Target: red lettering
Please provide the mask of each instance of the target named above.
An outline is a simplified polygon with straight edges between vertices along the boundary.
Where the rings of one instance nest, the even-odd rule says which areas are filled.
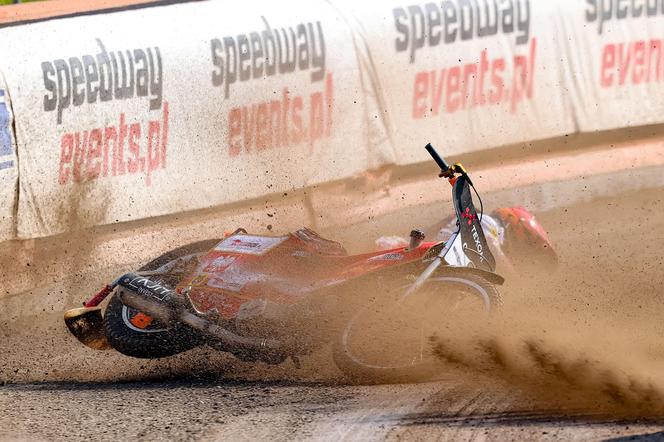
[[[283,145],[282,142],[281,131],[282,133],[281,124],[282,116],[281,105],[281,101],[274,100],[270,102],[269,121],[270,133],[270,137],[273,143],[273,147],[280,147]]]
[[[648,59],[648,66],[646,82],[652,81],[654,76],[655,81],[661,81],[664,66],[662,63],[662,41],[658,40],[651,40],[650,43],[650,53]],[[652,61],[656,57],[656,62]]]
[[[88,131],[83,131],[83,141],[81,144],[81,138],[80,133],[76,133],[74,140],[74,150],[73,173],[73,178],[74,182],[78,183],[82,181],[81,168],[84,162],[85,158],[85,152],[88,142]],[[99,131],[99,129],[95,129],[92,131]]]
[[[477,95],[477,80],[478,64],[468,64],[464,66],[463,82],[461,86],[461,106],[464,110],[466,108],[469,101],[471,101],[469,91],[471,83],[473,83],[474,95]]]
[[[626,79],[629,71],[632,53],[630,44],[627,48],[628,49],[624,50],[624,44],[620,43],[617,47],[618,55],[619,77],[619,84],[624,85]]]
[[[229,155],[232,157],[238,156],[240,154],[242,146],[241,144],[242,126],[242,111],[238,108],[233,108],[229,114]]]
[[[263,150],[267,148],[270,143],[271,129],[269,126],[269,121],[268,104],[264,102],[259,104],[256,116],[256,122],[255,126],[256,136],[256,150]]]
[[[90,134],[87,152],[88,151],[86,166],[87,172],[87,177],[89,180],[93,180],[99,177],[102,165],[100,161],[102,152],[102,133],[100,129],[93,129]]]
[[[478,87],[475,88],[475,94],[473,102],[473,106],[483,106],[486,104],[485,81],[486,75],[489,70],[489,66],[488,53],[487,49],[484,49],[481,54],[479,71],[478,78]]]
[[[432,93],[433,91],[432,103],[433,115],[438,115],[439,112],[442,106],[443,93],[445,80],[446,78],[447,69],[442,69],[440,73],[439,81],[436,81],[436,74],[433,70],[430,76],[432,84]]]
[[[112,176],[125,175],[125,166],[123,156],[123,152],[119,148],[118,138],[117,131],[115,127],[106,127],[104,134],[104,150],[108,152],[111,139],[113,142]]]
[[[452,113],[456,112],[459,108],[461,103],[460,90],[460,81],[461,71],[460,67],[456,66],[449,69],[447,78],[446,93],[446,110],[448,113]]]
[[[138,141],[141,135],[141,127],[139,123],[133,123],[129,128],[129,150],[132,155],[128,161],[128,169],[130,173],[144,172],[144,167],[145,159],[140,156],[140,148]]]
[[[250,113],[247,107],[242,107],[243,133],[243,139],[245,151],[249,154],[252,150],[252,146],[254,141],[254,127],[256,120],[256,106],[252,104]]]
[[[493,61],[491,71],[492,69],[492,83],[493,87],[489,94],[489,99],[490,103],[494,105],[498,104],[502,101],[504,92],[504,84],[503,75],[505,68],[505,63],[504,59],[497,59]]]
[[[289,122],[288,117],[290,105],[290,98],[288,89],[284,87],[282,94],[282,123],[280,128],[281,130],[281,138],[285,146],[290,144],[289,133]]]
[[[428,78],[429,76],[427,72],[420,72],[415,77],[413,101],[412,115],[414,119],[419,119],[424,118],[426,111],[426,97],[428,93]]]
[[[314,142],[322,137],[324,129],[324,123],[323,94],[320,92],[316,92],[311,95],[310,123],[309,126],[309,142],[310,152],[313,148]]]
[[[69,178],[70,168],[66,167],[71,163],[73,154],[73,150],[74,138],[71,133],[67,133],[62,136],[61,142],[60,154],[59,177],[59,185],[65,185]]]
[[[639,84],[645,80],[646,73],[645,72],[645,41],[639,41],[634,44],[634,66],[632,76],[632,80],[635,85]]]
[[[529,76],[530,69],[527,56],[518,55],[514,57],[514,72],[512,88],[511,105],[511,111],[512,113],[516,112],[517,105],[524,97],[528,90]]]
[[[293,99],[292,118],[294,128],[292,138],[294,144],[298,144],[302,142],[305,136],[305,130],[303,127],[301,113],[303,105],[303,101],[301,97],[298,96]]]

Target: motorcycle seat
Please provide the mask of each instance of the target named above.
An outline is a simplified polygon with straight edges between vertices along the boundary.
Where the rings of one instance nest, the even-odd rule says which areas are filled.
[[[348,254],[345,248],[338,242],[321,237],[319,234],[310,229],[305,227],[294,232],[293,235],[295,236],[309,246],[317,254],[328,256],[347,256]]]

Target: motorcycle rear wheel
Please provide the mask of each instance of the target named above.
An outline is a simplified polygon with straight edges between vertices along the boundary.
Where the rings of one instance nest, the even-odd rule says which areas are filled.
[[[170,356],[189,350],[202,344],[202,340],[190,329],[181,325],[166,327],[153,320],[146,324],[139,324],[142,313],[137,310],[123,304],[115,293],[107,305],[103,320],[107,339],[113,348],[126,355],[138,358],[158,358]],[[220,240],[214,239],[191,243],[168,252],[151,261],[139,269],[139,271],[152,271],[158,269],[168,263],[185,256],[203,253],[214,247]],[[161,281],[166,285],[173,284],[177,281]]]
[[[471,327],[479,322],[484,323],[502,306],[502,298],[497,288],[483,277],[463,269],[456,269],[455,274],[434,276],[408,300],[386,299],[380,295],[356,313],[342,330],[333,345],[334,362],[350,381],[361,383],[398,383],[421,382],[429,379],[444,368],[442,362],[434,353],[435,336],[442,326],[451,326],[455,334],[453,321],[447,324],[445,316],[461,321],[463,325]],[[459,297],[463,304],[471,307],[463,310],[464,316],[454,318],[455,312],[451,309],[443,312],[441,305],[450,303],[450,296]]]

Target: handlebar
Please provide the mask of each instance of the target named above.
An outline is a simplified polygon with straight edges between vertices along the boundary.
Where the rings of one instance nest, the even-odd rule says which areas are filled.
[[[441,171],[445,172],[449,170],[450,169],[450,165],[446,163],[446,162],[437,152],[433,146],[430,143],[425,146],[426,149],[433,159],[441,169]]]

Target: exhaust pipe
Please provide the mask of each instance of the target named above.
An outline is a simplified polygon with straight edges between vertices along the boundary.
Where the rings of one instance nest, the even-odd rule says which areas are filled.
[[[205,335],[214,338],[228,348],[253,348],[260,350],[285,351],[285,346],[281,341],[273,339],[246,337],[236,334],[225,329],[214,322],[193,314],[187,310],[179,296],[161,296],[161,299],[137,293],[122,287],[118,292],[121,302],[128,306],[139,310],[165,324],[171,324],[175,322],[183,323]]]

